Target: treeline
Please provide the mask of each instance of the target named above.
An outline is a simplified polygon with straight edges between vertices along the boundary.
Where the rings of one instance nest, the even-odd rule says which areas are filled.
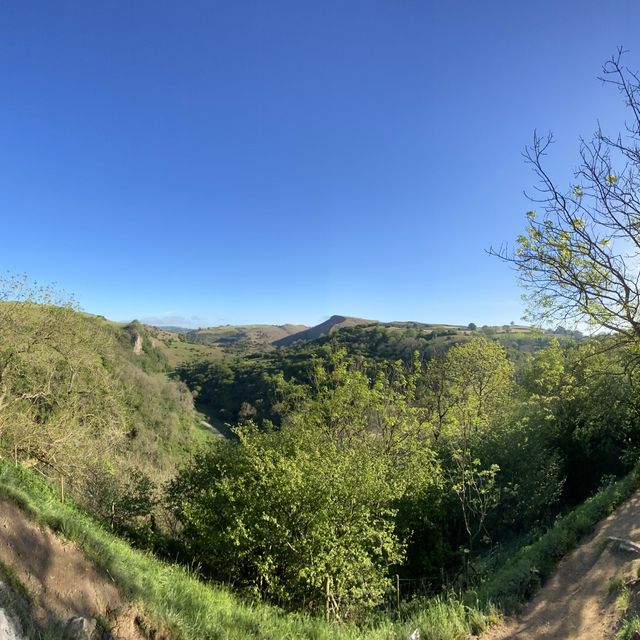
[[[307,385],[311,382],[309,362],[315,358],[325,361],[335,351],[344,349],[350,357],[363,363],[370,375],[375,375],[375,367],[399,360],[410,366],[416,356],[422,363],[440,357],[453,346],[467,342],[473,335],[481,335],[497,341],[504,346],[509,358],[518,369],[532,353],[549,345],[554,338],[564,343],[574,340],[576,334],[562,330],[556,333],[536,331],[514,333],[498,332],[496,328],[484,327],[479,329],[427,328],[419,325],[393,326],[380,324],[372,326],[360,326],[345,328],[313,340],[267,352],[241,357],[228,356],[223,358],[195,360],[183,363],[176,368],[174,376],[187,384],[202,407],[214,417],[228,423],[241,423],[251,419],[260,424],[266,419],[277,425],[281,422],[280,400],[276,382],[280,375]]]
[[[267,379],[279,423],[263,420],[259,429],[249,415],[237,429],[238,440],[221,442],[188,464],[169,485],[165,502],[176,522],[176,540],[207,575],[288,607],[316,609],[329,603],[337,617],[359,616],[383,603],[397,573],[435,592],[445,586],[465,587],[482,581],[489,560],[505,545],[534,539],[564,510],[632,468],[640,441],[640,410],[635,352],[629,349],[612,349],[607,338],[561,344],[554,338],[516,370],[499,341],[476,335],[425,362],[417,355],[410,365],[351,356],[343,349],[329,349],[307,362],[305,374],[290,379],[280,372]]]

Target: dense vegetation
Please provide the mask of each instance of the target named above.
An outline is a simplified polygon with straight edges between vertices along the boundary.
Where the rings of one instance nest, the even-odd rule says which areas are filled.
[[[325,608],[328,589],[331,609],[339,616],[362,616],[365,609],[382,605],[393,587],[393,574],[400,573],[407,594],[418,586],[432,593],[447,585],[468,586],[483,583],[492,557],[503,547],[534,538],[561,512],[633,467],[640,438],[639,389],[632,350],[615,349],[609,338],[564,342],[545,336],[547,346],[527,355],[516,369],[499,340],[471,334],[422,362],[418,352],[411,363],[349,355],[332,340],[304,359],[305,349],[292,352],[291,378],[281,373],[263,376],[279,424],[272,426],[267,418],[255,427],[256,413],[245,407],[237,441],[225,442],[193,460],[170,486],[168,501],[178,522],[185,551],[202,563],[205,573],[290,607]],[[184,372],[220,372],[225,363],[196,363],[180,369]]]
[[[148,554],[138,552],[100,526],[68,502],[61,503],[57,492],[35,475],[0,459],[0,495],[18,504],[36,521],[52,528],[77,544],[93,561],[113,578],[121,590],[133,599],[141,617],[141,624],[149,636],[196,640],[207,638],[239,638],[256,637],[278,640],[284,638],[394,640],[405,640],[416,631],[427,640],[459,640],[481,632],[497,619],[495,609],[486,603],[489,599],[507,609],[531,594],[553,567],[558,558],[572,548],[581,537],[640,485],[637,473],[606,488],[556,523],[535,543],[514,554],[494,576],[484,584],[481,595],[468,594],[466,602],[450,595],[414,599],[403,604],[397,615],[390,616],[384,611],[358,626],[348,622],[337,625],[303,612],[285,615],[281,610],[263,603],[247,603],[219,585],[204,584],[187,568],[159,562]],[[1,604],[17,614],[33,637],[54,640],[65,637],[59,630],[38,628],[28,607],[29,598],[8,603],[6,597]],[[23,588],[13,582],[10,574],[3,576],[20,593]]]
[[[137,323],[123,326],[78,312],[72,301],[49,288],[30,284],[26,278],[11,278],[0,282],[0,452],[18,464],[32,468],[54,482],[116,528],[138,536],[151,525],[152,508],[157,487],[174,474],[176,466],[209,438],[197,425],[192,396],[184,384],[166,379],[164,359],[143,327]]]
[[[167,358],[153,332],[138,323],[122,326],[80,313],[45,289],[26,289],[26,282],[10,281],[3,305],[2,448],[15,462],[38,469],[54,483],[64,478],[68,492],[112,529],[158,554],[198,565],[203,576],[230,584],[246,597],[367,625],[385,608],[417,595],[433,596],[446,589],[480,588],[514,548],[539,537],[558,515],[633,467],[640,431],[635,352],[631,347],[612,349],[612,338],[583,340],[559,330],[557,334],[483,329],[431,329],[410,325],[345,328],[312,341],[256,355],[188,361],[176,369],[200,399],[227,409],[236,426],[234,440],[215,439],[197,428],[191,393],[181,381],[167,379]]]
[[[523,363],[528,355],[549,344],[554,337],[563,342],[581,337],[579,332],[569,332],[561,328],[554,332],[544,332],[507,326],[474,328],[434,327],[417,323],[377,323],[372,325],[348,327],[312,340],[265,352],[246,354],[243,358],[234,355],[187,358],[175,367],[175,376],[184,381],[193,392],[197,402],[213,417],[233,423],[242,422],[250,418],[259,423],[266,419],[276,424],[280,423],[280,398],[277,388],[277,381],[281,376],[306,384],[310,383],[311,362],[314,358],[325,360],[338,350],[343,349],[353,358],[366,364],[371,374],[377,365],[400,360],[409,366],[416,356],[423,362],[442,354],[454,345],[466,342],[474,335],[482,335],[496,340],[505,347],[509,359],[518,364]]]

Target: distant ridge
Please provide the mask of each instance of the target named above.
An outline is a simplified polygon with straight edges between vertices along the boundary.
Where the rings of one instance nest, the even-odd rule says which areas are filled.
[[[224,325],[191,329],[175,326],[156,326],[156,331],[163,332],[164,338],[170,340],[172,335],[183,343],[213,349],[210,353],[247,354],[265,352],[297,343],[312,341],[340,330],[358,327],[368,328],[379,327],[402,330],[414,329],[420,331],[448,331],[467,333],[475,327],[451,324],[418,322],[409,320],[385,322],[363,318],[336,314],[319,324],[312,327],[292,324],[273,325],[263,324],[237,325]],[[532,328],[522,325],[511,324],[494,327],[494,334],[529,332]]]
[[[255,325],[226,325],[190,330],[184,334],[187,341],[195,344],[216,345],[222,348],[249,351],[259,351],[271,347],[278,340],[303,331],[308,328],[304,325],[293,325],[289,324],[279,325],[267,325],[257,324]]]
[[[287,346],[301,340],[311,340],[339,329],[358,326],[369,326],[379,324],[378,321],[339,315],[333,315],[327,320],[317,325],[292,334],[276,340],[272,344],[278,347]]]

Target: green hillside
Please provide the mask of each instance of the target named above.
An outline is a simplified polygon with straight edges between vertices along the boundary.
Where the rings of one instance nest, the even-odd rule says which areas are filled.
[[[57,298],[47,289],[31,288],[15,301],[0,302],[0,454],[33,469],[54,483],[63,483],[66,492],[95,513],[124,528],[140,519],[142,511],[127,507],[127,500],[152,496],[161,485],[175,474],[177,468],[212,439],[211,432],[200,424],[202,419],[194,408],[192,394],[184,384],[167,377],[168,361],[151,332],[138,323],[124,324],[78,312],[66,300]],[[144,516],[148,519],[155,508],[150,507]]]
[[[307,329],[304,325],[296,325],[286,324],[284,325],[240,325],[236,326],[228,325],[194,330],[183,334],[186,341],[194,344],[215,345],[226,351],[235,352],[250,352],[259,351],[271,348],[278,341],[299,333]]]
[[[277,400],[272,383],[274,376],[282,375],[302,383],[308,382],[314,358],[324,359],[337,349],[345,349],[349,356],[362,359],[371,364],[400,360],[409,366],[416,353],[421,360],[427,361],[444,353],[453,346],[467,342],[475,335],[485,336],[502,344],[511,360],[519,367],[535,352],[548,346],[554,338],[564,343],[579,338],[579,334],[563,331],[545,332],[524,326],[510,326],[473,328],[450,325],[403,322],[381,323],[334,316],[334,322],[328,322],[291,337],[297,339],[288,345],[281,342],[277,349],[268,349],[253,353],[190,353],[181,360],[175,357],[177,377],[183,380],[192,389],[200,406],[205,407],[211,418],[228,422],[236,422],[240,419],[250,417],[259,421],[267,418],[278,423],[279,417],[273,407]]]
[[[6,494],[28,503],[43,520],[73,537],[133,595],[168,638],[234,637],[233,623],[250,636],[401,638],[417,629],[428,638],[459,638],[495,619],[490,601],[508,610],[534,589],[517,563],[535,562],[547,570],[603,513],[636,486],[635,475],[619,491],[613,482],[633,470],[640,444],[639,379],[634,368],[635,351],[604,336],[587,339],[565,330],[541,331],[511,325],[482,328],[402,322],[323,327],[317,337],[252,352],[187,342],[182,336],[135,322],[124,324],[81,313],[38,287],[18,299],[0,304],[0,453]],[[142,557],[112,537],[114,533],[159,559],[194,568],[209,588],[183,571]],[[216,436],[194,407],[194,401],[233,430],[233,438]],[[101,526],[68,511],[70,501],[91,515]],[[513,586],[499,588],[492,576],[513,576]],[[467,594],[478,591],[485,594],[470,607]],[[155,591],[148,585],[158,581],[176,583]],[[598,493],[597,507],[578,505]],[[557,520],[576,507],[581,516]],[[514,553],[525,544],[540,551]],[[559,534],[546,534],[563,522]]]

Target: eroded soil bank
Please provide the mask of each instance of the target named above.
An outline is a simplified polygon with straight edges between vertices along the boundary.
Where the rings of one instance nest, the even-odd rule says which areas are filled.
[[[640,491],[636,493],[599,524],[593,534],[562,560],[546,584],[526,606],[521,614],[509,620],[502,626],[483,636],[483,640],[608,640],[615,637],[616,625],[619,615],[615,603],[617,594],[610,592],[610,580],[617,576],[625,575],[635,579],[640,562],[636,556],[603,542],[610,536],[628,539],[640,543]]]

